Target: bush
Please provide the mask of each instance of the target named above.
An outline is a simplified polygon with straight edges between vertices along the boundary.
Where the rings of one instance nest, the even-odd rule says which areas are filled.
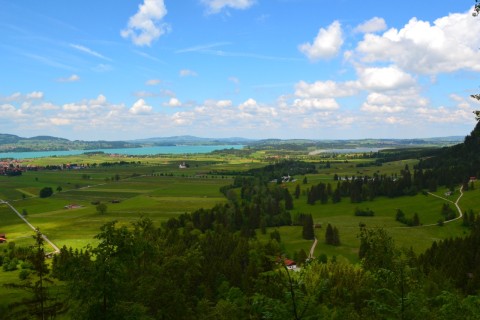
[[[30,271],[25,269],[24,269],[20,271],[19,276],[20,280],[25,280],[29,277],[30,273]]]
[[[373,210],[369,209],[370,208],[364,209],[359,209],[358,206],[355,210],[355,216],[359,216],[370,217],[374,216],[374,214]]]
[[[53,196],[53,189],[50,187],[45,187],[41,189],[39,195],[40,198],[46,198],[51,196],[52,194]]]

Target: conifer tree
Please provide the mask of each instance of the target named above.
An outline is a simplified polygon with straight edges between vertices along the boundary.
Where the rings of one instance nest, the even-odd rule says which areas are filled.
[[[295,194],[294,192],[295,199],[298,199],[300,195],[301,191],[300,186],[301,185],[297,184],[295,190]]]
[[[306,215],[304,220],[303,221],[303,229],[302,234],[304,239],[308,240],[312,240],[315,238],[314,231],[314,227],[312,215],[310,214],[311,215]]]
[[[330,223],[329,225],[328,223],[326,230],[325,237],[325,243],[331,245],[335,244],[334,243],[334,230]]]

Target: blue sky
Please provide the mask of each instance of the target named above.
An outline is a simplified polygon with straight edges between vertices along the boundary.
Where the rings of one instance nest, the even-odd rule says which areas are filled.
[[[74,1],[0,0],[0,132],[23,136],[50,135],[83,140],[120,140],[160,136],[193,135],[204,137],[293,138],[331,139],[431,137],[468,134],[476,123],[472,111],[480,108],[479,103],[468,96],[480,92],[480,18],[472,17],[473,0],[440,1],[424,0],[394,2],[373,0],[358,1],[288,0],[186,0]]]

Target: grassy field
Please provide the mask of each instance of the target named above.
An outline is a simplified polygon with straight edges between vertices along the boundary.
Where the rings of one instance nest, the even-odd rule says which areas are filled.
[[[230,184],[233,178],[221,174],[212,176],[211,171],[241,171],[269,164],[259,156],[245,159],[222,155],[166,156],[118,159],[103,155],[38,159],[31,161],[32,165],[72,163],[96,163],[122,161],[135,162],[133,164],[60,171],[29,171],[18,177],[0,176],[0,199],[8,201],[19,211],[27,213],[26,218],[60,248],[64,245],[80,249],[89,244],[96,245],[94,237],[102,225],[115,219],[121,224],[128,224],[142,216],[150,218],[158,225],[172,217],[201,208],[210,208],[227,200],[219,190],[222,186]],[[346,197],[339,203],[308,205],[305,192],[299,198],[295,200],[292,215],[299,213],[312,214],[315,223],[321,227],[315,229],[318,244],[314,253],[316,257],[321,254],[357,262],[359,224],[363,222],[368,227],[383,227],[393,237],[399,247],[410,248],[419,253],[429,247],[433,241],[466,234],[467,230],[461,226],[461,220],[446,224],[442,227],[435,225],[442,217],[440,211],[443,204],[449,202],[430,195],[419,195],[391,199],[381,197],[359,204],[352,204]],[[373,167],[356,167],[363,160],[353,159],[332,159],[329,168],[325,168],[325,159],[318,159],[319,173],[307,175],[308,184],[302,184],[303,176],[296,177],[297,181],[285,185],[292,194],[298,182],[303,191],[320,182],[330,183],[335,187],[334,174],[341,176],[382,174],[393,175],[408,165],[412,168],[416,161],[399,161]],[[5,205],[0,205],[0,233],[6,233],[9,241],[21,245],[32,245],[32,230]],[[294,252],[304,249],[308,253],[313,242],[301,238],[302,227],[280,227],[279,231],[286,254],[291,257]],[[473,190],[466,192],[460,203],[462,210],[474,210],[477,214],[480,202],[480,184]],[[394,220],[397,209],[401,209],[409,217],[418,212],[422,226],[408,227]],[[324,243],[326,226],[330,223],[339,229],[341,246],[329,246]],[[355,217],[354,212],[356,207],[363,209],[369,208],[375,212],[375,217]],[[0,271],[0,286],[15,279],[16,273]],[[37,196],[43,187],[51,187],[55,192],[53,196],[41,199]],[[103,216],[96,211],[97,202],[107,203],[107,212]],[[0,296],[0,306],[11,299],[11,291],[6,290]],[[268,228],[266,236],[257,231],[258,239],[267,239],[273,228]],[[177,166],[184,161],[191,166],[182,170]],[[453,201],[458,197],[458,192],[448,198]],[[65,209],[69,205],[78,205],[76,209]],[[439,190],[436,195],[443,196],[445,190]],[[0,251],[6,244],[0,244]]]

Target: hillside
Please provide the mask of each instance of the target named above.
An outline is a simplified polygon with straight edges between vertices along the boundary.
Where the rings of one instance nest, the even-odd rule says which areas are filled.
[[[125,148],[138,147],[141,145],[123,141],[87,141],[77,140],[73,141],[63,138],[48,136],[38,136],[27,138],[9,134],[0,134],[0,152],[17,152],[40,151],[76,150],[108,149],[113,148]]]
[[[437,152],[435,156],[422,160],[419,165],[419,168],[431,170],[434,176],[436,176],[440,184],[446,184],[461,183],[466,181],[471,177],[476,177],[480,176],[480,121],[468,136],[465,137],[463,143],[458,144],[450,147],[446,147]]]

